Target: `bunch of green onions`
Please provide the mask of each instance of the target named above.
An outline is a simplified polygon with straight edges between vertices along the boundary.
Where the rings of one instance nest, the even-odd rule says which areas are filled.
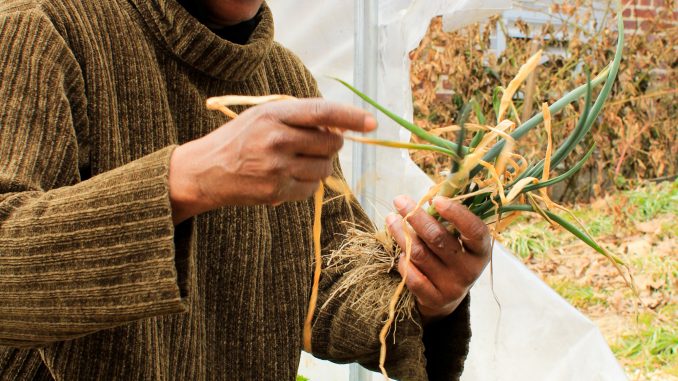
[[[559,225],[612,262],[628,285],[633,288],[631,274],[622,270],[627,267],[620,259],[597,243],[581,223],[572,223],[553,212],[555,208],[570,212],[549,199],[546,189],[569,178],[582,168],[591,155],[595,147],[591,146],[575,165],[553,178],[549,178],[549,172],[569,156],[582,141],[595,123],[609,95],[618,73],[622,55],[624,37],[623,22],[619,11],[618,20],[618,39],[613,61],[592,80],[587,73],[587,83],[571,91],[550,106],[545,104],[540,112],[514,129],[515,123],[502,117],[512,105],[511,99],[516,90],[540,60],[541,51],[529,59],[506,89],[500,87],[495,91],[493,100],[497,126],[485,126],[486,121],[478,103],[472,99],[463,107],[456,125],[451,128],[457,131],[455,142],[426,131],[418,126],[398,116],[344,81],[336,79],[358,96],[404,128],[428,144],[420,144],[380,140],[361,137],[350,137],[353,141],[389,147],[431,151],[451,157],[453,164],[446,179],[432,188],[419,202],[420,207],[437,195],[459,200],[484,221],[493,227],[493,232],[498,233],[521,213],[529,212],[538,214],[554,225]],[[551,114],[555,114],[581,97],[585,98],[583,110],[574,129],[554,151],[551,146]],[[524,158],[511,151],[516,141],[544,122],[548,136],[548,145],[545,158],[535,163],[528,164]],[[384,366],[385,360],[386,338],[395,316],[395,307],[403,290],[406,278],[405,273],[389,304],[389,317],[379,336],[382,346],[380,365],[383,375],[387,376]],[[411,240],[408,236],[404,260],[410,261]],[[471,125],[467,121],[472,111],[480,124]],[[594,102],[592,93],[594,88],[605,83]],[[428,213],[439,218],[433,207],[428,207]],[[474,133],[467,140],[466,133]]]
[[[514,212],[530,212],[537,213],[564,228],[598,252],[619,264],[623,262],[598,245],[588,233],[549,210],[536,204],[532,192],[552,186],[569,178],[581,169],[596,147],[591,146],[583,157],[572,167],[563,173],[545,181],[523,181],[542,177],[545,168],[554,168],[571,154],[592,128],[608,97],[617,75],[622,56],[623,38],[623,21],[619,18],[619,35],[613,62],[597,76],[583,85],[569,92],[560,99],[507,134],[497,133],[499,137],[492,146],[483,150],[480,157],[478,146],[489,133],[509,121],[502,121],[494,128],[478,129],[467,146],[462,144],[468,131],[465,126],[470,110],[474,111],[480,124],[485,124],[485,118],[476,101],[472,100],[465,105],[458,120],[458,132],[456,141],[450,141],[426,131],[420,127],[394,114],[363,93],[344,81],[337,79],[354,93],[398,124],[430,144],[419,144],[354,137],[349,138],[358,142],[396,148],[432,151],[452,157],[453,164],[447,179],[436,187],[436,196],[457,197],[473,193],[473,197],[460,197],[471,211],[485,221],[496,219],[498,215]],[[544,115],[554,114],[585,95],[584,108],[573,131],[549,158],[529,165],[502,185],[503,193],[497,195],[497,189],[488,187],[474,191],[478,186],[474,179],[483,176],[492,177],[491,169],[477,162],[492,163],[494,168],[499,168],[502,150],[546,120]],[[516,200],[518,195],[527,196],[528,203],[504,203],[510,194],[510,200]],[[596,100],[592,103],[592,88],[605,83]],[[499,108],[499,99],[495,96],[495,110]],[[429,208],[429,214],[435,215],[434,208]],[[515,173],[517,168],[507,170]]]

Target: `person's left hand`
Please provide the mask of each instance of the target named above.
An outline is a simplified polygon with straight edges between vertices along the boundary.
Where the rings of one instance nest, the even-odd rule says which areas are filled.
[[[414,295],[424,324],[444,317],[452,313],[464,298],[489,261],[491,248],[490,232],[484,222],[462,205],[447,198],[437,196],[433,201],[433,205],[442,218],[454,226],[459,233],[458,237],[447,231],[445,227],[422,209],[418,209],[408,220],[409,226],[403,225],[403,218],[416,207],[416,202],[407,196],[399,196],[394,199],[394,204],[400,215],[392,214],[387,217],[386,222],[388,229],[403,252],[398,264],[398,269],[401,275],[408,273],[406,284],[408,288]],[[408,229],[412,240],[411,262],[406,269],[403,259],[406,245],[404,229]]]

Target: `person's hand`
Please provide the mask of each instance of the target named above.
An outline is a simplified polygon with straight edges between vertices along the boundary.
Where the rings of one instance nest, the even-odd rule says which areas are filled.
[[[487,226],[464,206],[447,198],[437,196],[433,201],[433,205],[442,218],[449,222],[459,232],[459,236],[453,235],[439,222],[422,209],[418,209],[408,220],[409,226],[403,223],[403,217],[412,211],[416,206],[416,202],[407,196],[398,196],[393,202],[400,215],[392,214],[387,217],[386,221],[389,231],[403,251],[402,255],[398,263],[398,269],[402,276],[407,272],[406,285],[415,297],[419,311],[425,324],[444,317],[453,312],[464,298],[489,261],[491,246],[490,234]],[[406,246],[404,229],[408,229],[412,240],[411,263],[405,268],[404,251]]]
[[[376,128],[376,119],[365,111],[356,107],[334,103],[317,98],[277,101],[250,108],[231,121],[205,136],[177,147],[173,153],[170,162],[169,180],[170,196],[175,224],[200,213],[227,205],[277,204],[289,201],[305,200],[312,195],[321,180],[331,175],[333,158],[343,144],[342,131],[347,130],[366,132]]]

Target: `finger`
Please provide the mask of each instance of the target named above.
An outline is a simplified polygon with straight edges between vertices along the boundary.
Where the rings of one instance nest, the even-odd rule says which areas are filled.
[[[408,288],[414,295],[421,306],[433,308],[444,303],[443,298],[440,292],[428,278],[428,277],[421,272],[415,264],[410,262],[407,267],[401,256],[401,258],[398,263],[398,272],[404,277],[407,272],[407,278],[405,283]]]
[[[435,284],[435,280],[445,276],[446,266],[436,255],[432,253],[409,227],[404,224],[402,218],[394,214],[390,214],[386,219],[387,227],[392,236],[401,248],[406,248],[406,233],[405,229],[409,230],[409,234],[412,241],[410,257],[412,262]]]
[[[333,171],[333,165],[331,159],[312,157],[298,156],[290,160],[289,173],[293,179],[303,182],[318,182],[330,176]]]
[[[344,140],[341,134],[328,130],[301,128],[286,126],[279,133],[273,134],[273,143],[278,145],[282,149],[289,152],[306,156],[321,157],[328,158],[332,157],[342,148]]]
[[[445,197],[436,197],[433,201],[433,205],[441,217],[453,224],[460,233],[460,237],[465,246],[474,254],[484,257],[489,256],[491,248],[491,240],[489,230],[483,221],[464,206]]]
[[[419,208],[408,218],[408,221],[417,234],[440,260],[447,264],[454,258],[455,254],[461,251],[461,247],[456,237],[449,233],[445,227],[433,217],[426,213],[423,209]],[[399,196],[394,199],[394,204],[399,213],[404,216],[413,211],[417,204],[408,196]]]
[[[415,235],[413,239],[411,255],[410,270],[406,284],[416,295],[420,304],[435,311],[463,297],[482,271],[484,264],[475,257],[464,255],[454,256],[451,261],[451,265],[447,266],[438,260],[436,256],[429,252],[427,257],[421,257],[425,260],[418,261],[417,245],[421,246],[421,242]],[[389,228],[392,229],[392,234],[401,247],[405,247],[402,229],[398,229],[403,222],[398,216],[392,215],[386,218],[391,223]],[[402,253],[398,264],[400,273],[404,275],[404,255]],[[401,230],[400,236],[396,233]]]
[[[360,132],[367,132],[376,129],[376,120],[371,114],[366,111],[354,106],[331,102],[318,98],[289,100],[274,102],[267,104],[278,117],[280,121],[291,126],[310,127],[325,126],[338,128],[344,130],[350,130]]]

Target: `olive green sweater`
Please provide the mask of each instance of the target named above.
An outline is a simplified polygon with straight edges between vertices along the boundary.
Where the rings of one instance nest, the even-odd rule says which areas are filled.
[[[202,136],[226,122],[223,116],[204,107],[206,97],[225,94],[318,96],[315,82],[297,58],[274,41],[272,17],[266,5],[258,14],[256,27],[245,46],[226,41],[207,29],[173,0],[1,0],[0,5],[0,346],[0,380],[294,380],[300,356],[301,332],[312,281],[312,202],[295,202],[278,206],[226,207],[204,214],[175,227],[172,223],[167,180],[170,155],[176,145]],[[413,380],[432,379],[456,379],[461,372],[470,336],[467,300],[452,316],[423,331],[414,320],[399,322],[394,343],[389,339],[388,369],[394,377]],[[377,338],[384,316],[376,317],[352,303],[374,285],[367,284],[332,300],[315,317],[313,343],[314,355],[342,362],[358,361],[374,369],[380,349]],[[370,225],[359,207],[339,198],[324,205],[323,242],[325,255],[340,244],[346,228],[341,222],[355,215],[361,225]],[[340,271],[325,271],[321,281],[320,306],[351,267],[347,265]],[[383,282],[392,282],[396,274],[383,274]]]

